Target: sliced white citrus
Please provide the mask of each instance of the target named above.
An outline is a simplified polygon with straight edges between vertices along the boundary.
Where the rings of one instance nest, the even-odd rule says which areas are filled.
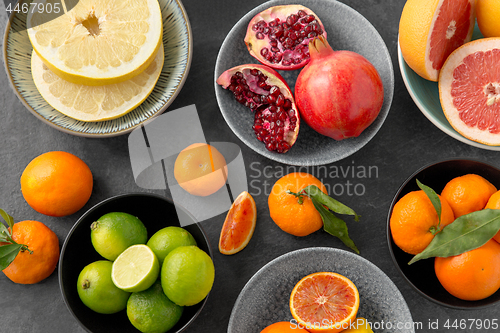
[[[111,273],[113,283],[120,289],[130,292],[138,292],[148,289],[158,278],[160,268],[158,259],[152,250],[147,245],[141,244],[131,246],[121,253],[113,263]]]
[[[37,54],[33,51],[31,65],[34,82],[42,97],[55,109],[73,119],[88,122],[103,121],[117,118],[126,114],[134,109],[144,101],[153,90],[162,70],[164,59],[163,45],[154,60],[145,71],[126,81],[114,84],[99,86],[90,86],[68,82],[55,74],[45,65]]]
[[[441,70],[438,83],[440,99],[444,114],[453,128],[462,135],[471,140],[491,146],[500,146],[500,38],[483,38],[468,43],[455,50],[447,59]]]
[[[116,83],[124,81],[137,75],[147,68],[154,59],[159,48],[162,43],[162,18],[158,0],[115,0],[111,1],[89,0],[80,0],[77,5],[63,15],[47,22],[47,13],[35,10],[29,12],[27,20],[28,35],[34,49],[48,67],[59,76],[70,82],[89,85],[99,85]]]

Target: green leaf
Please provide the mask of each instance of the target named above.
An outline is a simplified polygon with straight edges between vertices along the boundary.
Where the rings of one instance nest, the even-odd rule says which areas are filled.
[[[310,197],[317,211],[319,212],[324,224],[324,230],[328,233],[334,236],[339,238],[344,244],[359,254],[359,251],[352,240],[348,237],[348,231],[346,223],[341,219],[337,217],[328,210],[314,197]]]
[[[417,179],[416,182],[420,189],[422,189],[427,196],[430,200],[436,211],[438,216],[438,224],[436,232],[440,230],[441,216],[441,202],[438,195],[436,193],[433,189],[423,184]]]
[[[3,270],[9,266],[10,264],[15,258],[21,249],[23,245],[19,244],[8,244],[10,245],[5,245],[0,247],[0,270]]]
[[[12,230],[14,224],[14,220],[13,217],[8,214],[2,209],[0,207],[0,216],[7,222],[8,226]],[[2,224],[3,226],[3,223]]]
[[[318,202],[326,206],[335,213],[354,216],[355,221],[359,221],[359,216],[352,209],[329,196],[321,191],[316,185],[310,185],[302,190],[311,198],[313,198]]]
[[[483,245],[493,237],[500,229],[500,210],[485,209],[478,211],[459,217],[452,223],[448,225],[440,232],[436,235],[426,249],[412,258],[413,259],[407,264],[411,264],[419,260],[434,257],[447,257],[461,254],[479,247]]]

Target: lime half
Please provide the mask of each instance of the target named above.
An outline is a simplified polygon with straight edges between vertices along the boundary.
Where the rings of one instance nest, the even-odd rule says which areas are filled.
[[[139,292],[147,289],[155,282],[158,277],[160,268],[158,259],[152,250],[148,246],[141,244],[131,246],[121,253],[113,263],[111,275],[113,283],[120,289],[131,292]]]

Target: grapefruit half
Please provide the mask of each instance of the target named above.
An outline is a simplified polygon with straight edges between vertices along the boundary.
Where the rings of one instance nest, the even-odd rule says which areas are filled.
[[[253,198],[248,192],[244,191],[235,200],[229,210],[222,228],[219,241],[219,251],[223,254],[229,255],[237,253],[247,246],[255,230],[257,214],[255,202]]]
[[[453,128],[462,135],[471,140],[491,146],[500,146],[500,38],[486,38],[470,42],[462,46],[453,52],[446,61],[441,71],[438,82],[440,99],[444,114]]]
[[[423,78],[433,81],[437,81],[440,70],[448,56],[458,47],[471,40],[475,21],[475,0],[408,0],[404,6],[399,25],[399,43],[403,57],[410,68]]]
[[[360,303],[359,293],[353,282],[345,276],[332,272],[318,272],[306,276],[297,283],[292,291],[290,299],[290,310],[293,317],[301,327],[305,327],[307,331],[311,332],[332,333],[340,332],[348,328],[355,319]]]

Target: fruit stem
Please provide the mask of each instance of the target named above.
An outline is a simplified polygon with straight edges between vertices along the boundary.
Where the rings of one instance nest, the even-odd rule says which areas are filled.
[[[30,247],[26,246],[28,245],[22,244],[21,245],[20,251],[22,252],[27,251],[30,253],[28,254],[33,254],[33,251],[28,248]]]
[[[285,191],[289,194],[291,194],[298,198],[298,202],[299,204],[303,204],[303,196],[306,195],[302,192],[303,193],[297,193],[290,191],[292,190],[289,190]]]
[[[433,235],[435,235],[441,231],[440,225],[439,224],[436,226],[431,226],[429,230],[429,232]]]
[[[96,221],[92,223],[90,227],[92,231],[93,230],[96,230],[98,226],[99,222],[100,221]]]
[[[84,289],[88,289],[90,286],[90,281],[87,279],[85,279],[82,284],[82,288]]]
[[[326,39],[321,34],[321,36],[313,38],[309,43],[309,51],[311,60],[312,60],[331,55],[334,51],[331,47]]]

